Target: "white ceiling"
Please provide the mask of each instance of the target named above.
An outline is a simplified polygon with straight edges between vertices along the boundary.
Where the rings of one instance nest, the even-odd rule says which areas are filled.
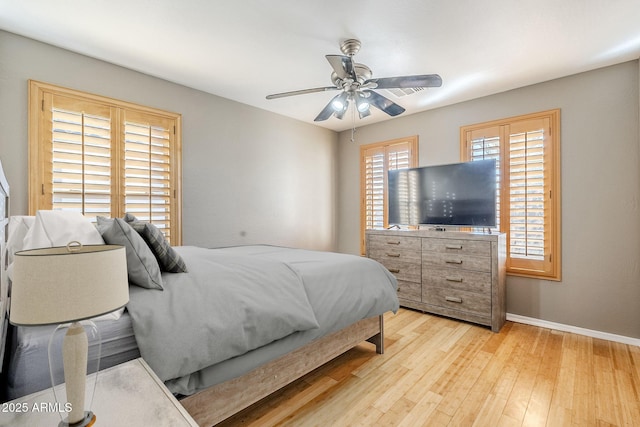
[[[354,59],[371,67],[375,77],[439,73],[443,80],[442,88],[431,88],[399,99],[385,91],[379,91],[407,109],[405,115],[634,59],[640,58],[640,0],[341,0],[236,0],[0,0],[0,28],[12,32],[187,86],[310,123],[336,93],[326,92],[266,101],[266,94],[330,85],[331,68],[323,55],[340,53],[339,42],[347,38],[359,38],[363,46]],[[349,112],[342,121],[333,117],[318,125],[338,131],[351,128]],[[388,119],[384,113],[378,111],[356,124],[362,125]]]

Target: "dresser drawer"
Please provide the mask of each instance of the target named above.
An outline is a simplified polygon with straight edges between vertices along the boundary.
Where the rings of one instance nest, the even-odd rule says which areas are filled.
[[[492,277],[490,272],[474,271],[457,268],[435,267],[424,266],[422,272],[423,284],[427,286],[434,287],[454,289],[466,291],[491,294]]]
[[[369,249],[368,257],[369,257],[379,261],[387,259],[390,260],[397,260],[411,262],[418,264],[421,264],[421,254],[420,250],[415,250],[405,247],[375,247]]]
[[[424,238],[422,241],[422,249],[426,251],[436,252],[449,254],[470,255],[476,255],[490,257],[491,255],[491,243],[486,241],[463,240],[435,238]]]
[[[386,249],[407,250],[419,253],[422,247],[421,241],[422,239],[418,237],[398,236],[392,236],[372,234],[368,236],[368,240],[369,250],[376,249]]]
[[[391,259],[387,258],[379,259],[374,258],[388,269],[399,280],[418,283],[421,283],[421,276],[422,270],[420,262],[407,262],[392,258]]]
[[[491,316],[491,294],[482,294],[455,289],[423,286],[422,295],[422,300],[424,303],[456,310],[463,312],[470,313],[482,316]]]
[[[487,272],[491,272],[492,266],[490,257],[453,253],[431,252],[423,251],[422,256],[422,262],[423,268],[438,267],[444,267],[456,270],[471,270]]]
[[[402,299],[414,301],[421,301],[421,296],[422,288],[420,283],[398,280],[398,287],[397,296]]]

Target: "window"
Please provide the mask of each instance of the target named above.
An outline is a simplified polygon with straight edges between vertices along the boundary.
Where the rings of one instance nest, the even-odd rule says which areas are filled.
[[[41,208],[79,211],[93,221],[97,216],[120,217],[129,211],[141,220],[150,222],[162,230],[169,242],[175,245],[181,244],[181,143],[180,133],[181,115],[33,81],[29,81],[29,210],[32,215]]]
[[[498,230],[507,234],[507,272],[511,274],[557,280],[561,279],[560,226],[560,110],[552,110],[480,124],[461,127],[461,157],[463,161],[497,158],[498,200]]]
[[[369,229],[382,229],[388,227],[387,215],[388,215],[386,203],[387,199],[387,171],[392,170],[416,167],[418,163],[418,136],[414,136],[406,138],[360,146],[361,161],[360,165],[361,173],[361,253],[365,253],[365,231]]]

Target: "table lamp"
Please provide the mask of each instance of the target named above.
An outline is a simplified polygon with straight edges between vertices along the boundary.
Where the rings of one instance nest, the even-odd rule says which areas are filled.
[[[111,312],[124,306],[129,299],[125,246],[114,245],[82,245],[77,242],[71,242],[65,247],[58,247],[20,251],[15,253],[10,305],[10,322],[15,325],[28,326],[70,323],[63,341],[63,365],[69,411],[67,419],[58,425],[76,427],[92,425],[97,417],[90,411],[85,411],[84,406],[88,351],[88,338],[81,321]]]

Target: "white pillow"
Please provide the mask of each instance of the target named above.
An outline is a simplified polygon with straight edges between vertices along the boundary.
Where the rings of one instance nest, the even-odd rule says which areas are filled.
[[[104,241],[95,226],[79,212],[69,211],[41,210],[37,211],[34,223],[27,233],[24,238],[23,245],[24,250],[40,248],[55,247],[65,246],[72,241],[77,241],[85,245],[96,244],[104,244]]]
[[[24,238],[29,230],[35,222],[35,216],[12,216],[9,218],[8,229],[8,237],[6,247],[7,261],[10,265],[13,261],[13,257],[16,252],[23,250]]]
[[[8,229],[8,236],[5,250],[6,264],[7,265],[6,272],[6,277],[12,279],[13,264],[14,258],[14,254],[19,251],[23,250],[23,244],[24,238],[28,231],[35,221],[35,216],[12,216],[9,218]]]

